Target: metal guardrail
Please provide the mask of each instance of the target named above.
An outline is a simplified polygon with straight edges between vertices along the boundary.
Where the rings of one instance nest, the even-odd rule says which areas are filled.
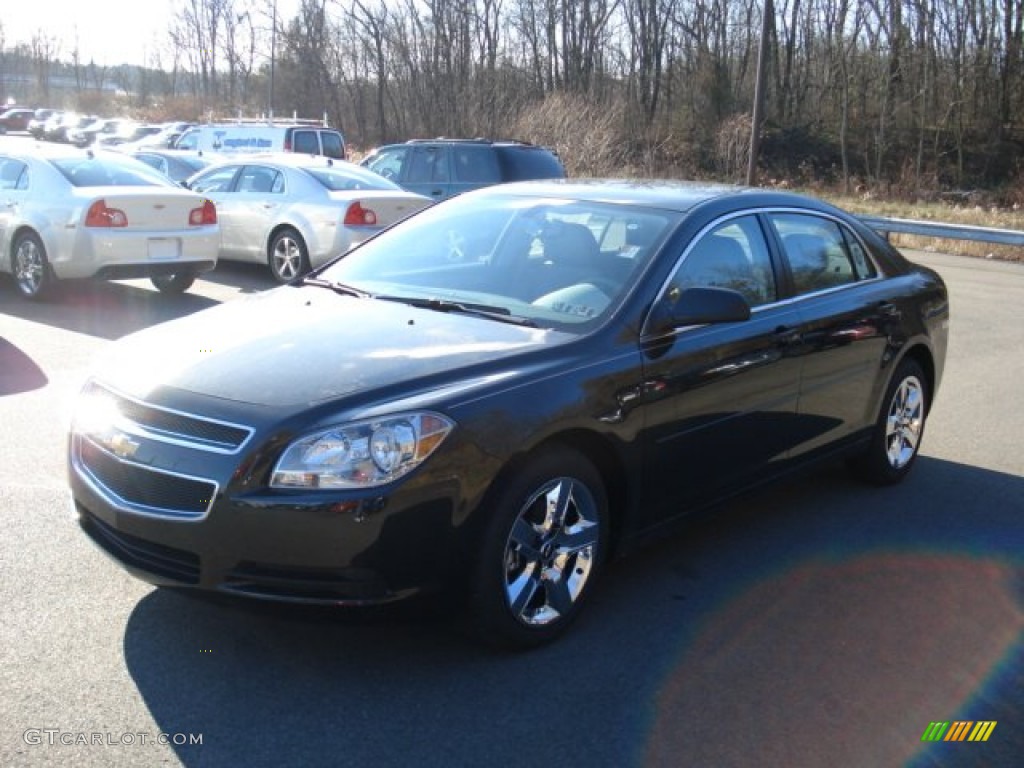
[[[1011,230],[925,221],[920,221],[892,218],[865,216],[859,216],[860,220],[887,238],[891,234],[897,233],[940,238],[978,241],[1013,246],[1024,246],[1024,231]]]

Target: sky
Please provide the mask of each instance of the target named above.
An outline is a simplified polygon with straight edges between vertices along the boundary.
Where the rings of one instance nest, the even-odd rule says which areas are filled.
[[[167,30],[176,10],[183,7],[184,0],[0,0],[0,15],[5,47],[28,41],[40,30],[60,42],[60,58],[69,60],[77,42],[81,60],[86,63],[92,60],[101,65],[114,66],[122,63],[146,64],[156,48],[167,46]],[[294,15],[301,0],[278,0],[278,12],[281,17]],[[264,8],[264,0],[235,0],[238,10]]]

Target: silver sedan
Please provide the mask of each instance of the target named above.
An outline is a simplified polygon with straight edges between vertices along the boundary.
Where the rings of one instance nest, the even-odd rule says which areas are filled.
[[[162,292],[178,293],[189,288],[198,273],[214,268],[220,236],[216,208],[204,198],[177,185],[144,164],[118,153],[9,142],[0,144],[0,272],[11,272],[21,295],[33,299],[43,296],[57,279],[94,277],[111,279],[149,277]]]
[[[188,187],[215,202],[221,229],[220,259],[267,263],[276,281],[284,283],[348,251],[353,246],[432,203],[427,197],[406,191],[378,175],[347,162],[321,157],[287,154],[238,157],[198,173],[189,180]]]

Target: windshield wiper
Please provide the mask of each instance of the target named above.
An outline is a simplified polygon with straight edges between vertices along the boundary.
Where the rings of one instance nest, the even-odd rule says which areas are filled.
[[[346,284],[335,282],[313,277],[305,277],[301,282],[302,285],[309,285],[327,288],[339,294],[348,295],[359,298],[369,298],[371,294],[367,292]]]
[[[424,298],[382,295],[378,295],[373,298],[385,301],[404,303],[414,307],[441,312],[452,312],[480,317],[500,322],[529,327],[536,327],[536,323],[528,318],[511,314],[509,308],[491,305],[463,302],[437,298]]]

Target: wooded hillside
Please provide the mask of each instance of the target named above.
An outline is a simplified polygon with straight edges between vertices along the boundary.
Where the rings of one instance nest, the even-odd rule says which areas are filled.
[[[740,179],[745,171],[763,3],[750,0],[303,0],[298,17],[273,19],[273,0],[182,0],[165,51],[147,72],[138,107],[159,103],[201,114],[267,113],[273,60],[273,110],[276,115],[328,116],[356,147],[415,137],[515,137],[556,146],[573,174],[709,175]],[[817,183],[912,192],[970,187],[1017,187],[1024,155],[1022,30],[1024,0],[776,0],[773,6],[761,175],[800,184]]]

